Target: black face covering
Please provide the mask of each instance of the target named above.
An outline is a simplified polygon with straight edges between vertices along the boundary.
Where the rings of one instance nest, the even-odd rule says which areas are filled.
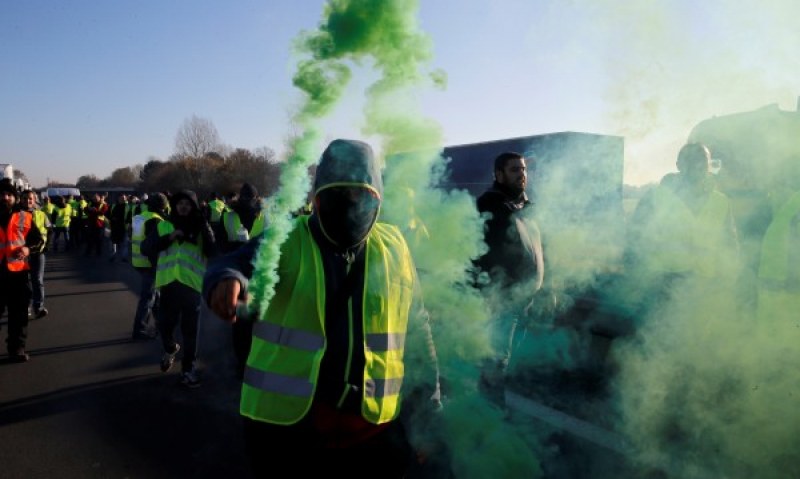
[[[352,247],[363,241],[369,233],[377,218],[380,201],[369,189],[358,187],[335,187],[322,190],[317,194],[318,204],[317,212],[322,230],[326,237],[338,247],[344,249]]]

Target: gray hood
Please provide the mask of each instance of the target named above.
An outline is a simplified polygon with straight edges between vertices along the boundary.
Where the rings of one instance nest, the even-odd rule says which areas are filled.
[[[383,189],[380,168],[371,147],[366,143],[354,140],[337,139],[330,143],[323,153],[317,168],[314,189],[315,196],[322,189],[338,184],[344,186],[352,186],[363,185],[375,190],[381,199],[383,195]]]

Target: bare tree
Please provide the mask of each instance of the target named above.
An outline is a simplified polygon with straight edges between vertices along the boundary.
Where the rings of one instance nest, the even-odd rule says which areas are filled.
[[[212,152],[218,151],[221,147],[221,143],[217,129],[210,120],[193,115],[192,117],[184,120],[176,135],[175,146],[175,154],[180,157],[185,158],[201,158]]]

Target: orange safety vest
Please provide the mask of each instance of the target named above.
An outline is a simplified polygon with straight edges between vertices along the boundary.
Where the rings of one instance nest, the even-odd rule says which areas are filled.
[[[26,237],[32,226],[32,214],[23,211],[19,211],[12,214],[9,223],[6,228],[0,226],[0,255],[6,259],[8,270],[13,272],[17,272],[29,270],[29,265],[27,259],[19,260],[14,257],[15,252],[26,245]]]

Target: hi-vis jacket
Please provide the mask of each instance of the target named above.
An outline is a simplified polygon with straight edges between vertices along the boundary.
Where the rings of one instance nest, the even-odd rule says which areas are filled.
[[[218,199],[214,199],[208,203],[210,214],[209,221],[213,223],[219,222],[224,212],[229,211],[227,206],[224,201]]]
[[[239,238],[239,232],[242,225],[239,215],[234,210],[228,210],[223,213],[222,217],[227,238],[229,242],[244,242],[263,233],[265,226],[266,218],[263,210],[258,212],[255,218],[247,238]]]
[[[242,389],[241,414],[255,420],[284,425],[294,424],[308,413],[315,393],[321,362],[327,343],[325,331],[325,280],[321,253],[310,232],[307,215],[295,219],[295,227],[282,248],[278,272],[280,279],[263,320],[255,323],[252,347]],[[415,278],[413,262],[404,239],[396,227],[376,222],[366,241],[363,301],[364,355],[366,359],[361,386],[361,414],[369,423],[380,424],[393,420],[399,412],[400,392],[404,377],[404,351]]]
[[[206,259],[203,254],[202,243],[202,237],[198,237],[198,244],[187,241],[177,240],[172,241],[168,248],[159,253],[156,269],[155,287],[161,287],[174,282],[179,282],[199,292],[202,290],[202,282],[206,266]],[[158,236],[162,238],[170,235],[176,229],[168,219],[157,224]]]
[[[759,279],[777,282],[785,282],[789,276],[790,235],[792,227],[797,228],[797,219],[800,215],[800,192],[795,192],[783,206],[778,209],[762,240],[762,249],[759,270]]]
[[[720,262],[731,259],[731,243],[735,243],[735,239],[726,237],[730,212],[730,206],[727,196],[715,190],[710,191],[706,200],[698,212],[694,212],[668,187],[661,185],[654,190],[652,209],[638,239],[639,243],[635,246],[650,270],[666,273],[693,273],[701,277],[711,278],[718,274]]]
[[[146,232],[145,225],[149,220],[154,219],[160,222],[164,219],[156,213],[146,211],[141,214],[134,216],[132,222],[132,232],[131,236],[132,250],[132,256],[131,261],[133,266],[137,268],[149,268],[153,266],[149,258],[142,253],[142,243],[145,239]]]
[[[18,250],[26,245],[26,238],[31,230],[33,223],[33,217],[31,213],[24,211],[17,211],[11,214],[8,225],[0,225],[0,255],[5,259],[8,271],[17,272],[30,270],[27,259],[16,259],[15,255]]]

